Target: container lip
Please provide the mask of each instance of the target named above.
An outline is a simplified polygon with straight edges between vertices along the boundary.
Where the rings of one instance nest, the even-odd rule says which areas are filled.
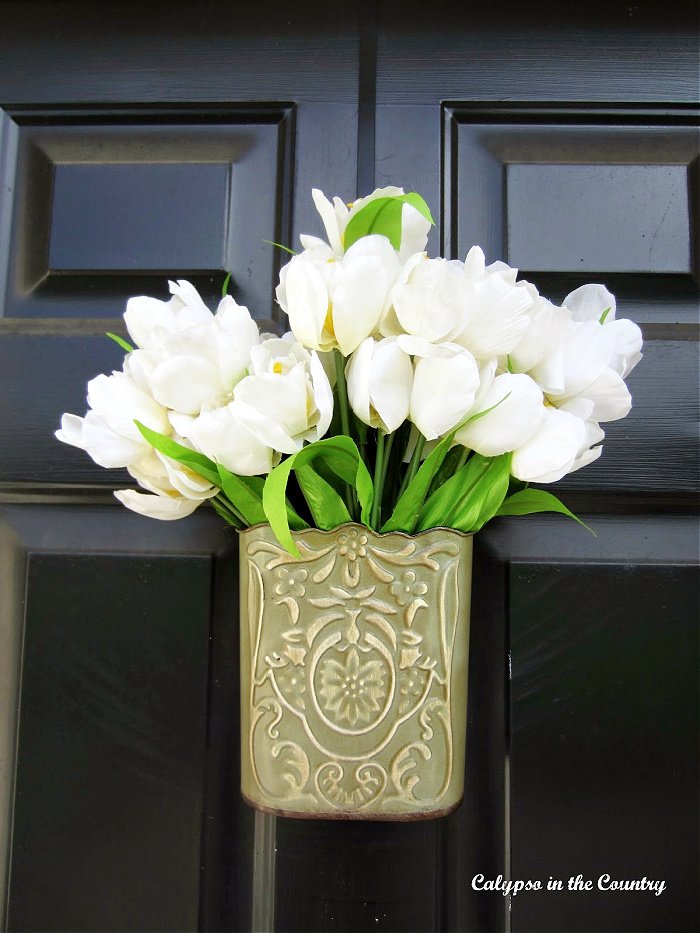
[[[397,536],[409,540],[413,540],[437,531],[447,533],[463,539],[474,539],[475,532],[465,533],[460,530],[444,526],[436,526],[411,534],[399,530],[384,532],[377,531],[359,522],[347,522],[328,530],[311,527],[291,532],[293,537],[302,536],[312,532],[326,536],[334,535],[342,529],[361,529],[379,538],[386,538],[392,536]],[[239,536],[258,529],[271,528],[270,523],[258,523],[242,529],[236,529]]]

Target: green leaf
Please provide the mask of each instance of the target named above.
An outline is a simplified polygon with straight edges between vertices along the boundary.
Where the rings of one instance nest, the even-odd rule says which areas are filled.
[[[423,462],[414,478],[401,496],[387,522],[382,526],[381,531],[386,532],[399,530],[410,534],[414,531],[417,520],[431,484],[438,470],[442,464],[449,450],[454,438],[454,431],[440,442]]]
[[[510,452],[501,456],[489,459],[488,466],[482,477],[475,485],[471,493],[458,513],[453,526],[465,532],[477,532],[489,521],[493,518],[508,492],[512,454]]]
[[[603,325],[608,315],[612,309],[609,307],[603,311],[599,320],[599,324]]]
[[[402,210],[405,203],[417,209],[432,225],[434,221],[426,203],[420,195],[414,192],[401,195],[376,198],[359,210],[350,220],[345,230],[343,244],[346,251],[359,239],[368,235],[377,234],[386,236],[396,250],[400,249],[402,228]]]
[[[506,454],[493,458],[487,458],[475,453],[468,462],[429,498],[419,516],[418,531],[438,526],[451,527],[467,532],[474,531],[493,515],[507,493],[511,454]]]
[[[106,332],[105,335],[116,343],[124,350],[127,352],[133,352],[134,347],[121,337],[120,336],[110,332]]]
[[[351,522],[351,517],[342,498],[334,488],[308,464],[301,466],[296,466],[295,473],[300,487],[317,527],[323,530],[329,530],[347,522]]]
[[[204,455],[182,445],[167,436],[150,429],[136,419],[135,424],[145,439],[159,452],[184,465],[203,478],[221,489],[222,482],[216,464]]]
[[[272,241],[266,240],[262,240],[263,243],[274,246],[292,255],[297,255],[297,252],[287,247],[282,244]]]
[[[354,442],[344,434],[314,442],[283,461],[268,475],[263,488],[263,506],[268,520],[279,542],[294,556],[299,557],[299,552],[291,536],[285,500],[287,482],[292,471],[311,463],[318,457],[322,457],[325,464],[339,476],[355,488],[362,511],[362,522],[368,525],[374,493],[372,480]]]
[[[228,289],[232,274],[229,272],[226,277],[222,286],[221,296],[222,298],[226,297],[228,293]]]
[[[509,496],[504,501],[496,513],[497,516],[524,515],[545,512],[556,512],[570,517],[596,537],[596,533],[592,529],[572,512],[556,497],[550,493],[543,490],[528,488]]]
[[[262,502],[262,487],[264,482],[260,476],[255,478],[261,480],[259,493],[241,477],[228,471],[224,466],[218,463],[218,471],[220,478],[220,486],[227,497],[233,504],[247,525],[263,524],[267,521]]]
[[[401,200],[418,210],[429,222],[432,226],[436,225],[429,208],[422,196],[415,192],[410,192],[402,196],[398,196],[399,200]]]
[[[465,460],[460,464],[459,462],[463,455],[466,454],[465,448],[458,444],[449,450],[442,464],[436,474],[431,485],[426,498],[428,498],[438,489],[460,468],[464,465]]]

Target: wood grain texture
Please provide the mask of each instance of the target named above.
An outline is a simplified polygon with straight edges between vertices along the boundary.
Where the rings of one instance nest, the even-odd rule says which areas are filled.
[[[0,5],[4,65],[0,99],[14,103],[111,101],[115,102],[258,101],[279,99],[281,87],[293,100],[356,102],[357,93],[357,12],[346,11],[339,15],[335,9],[315,0],[295,7],[285,4],[253,5],[239,1],[212,0],[197,7],[172,5],[164,16],[162,7],[123,0],[98,8],[88,0],[70,3],[3,1]],[[329,75],[329,81],[318,81],[321,73]],[[109,37],[109,41],[96,41],[97,36]]]
[[[486,7],[451,4],[449,9],[436,9],[414,0],[400,3],[394,0],[382,4],[378,53],[377,102],[382,105],[392,104],[413,106],[443,100],[494,101],[668,101],[693,103],[697,97],[697,12],[690,0],[674,3],[672,13],[647,0],[634,3],[597,0],[576,8],[543,0],[525,5],[497,2]],[[653,62],[653,80],[648,79]]]

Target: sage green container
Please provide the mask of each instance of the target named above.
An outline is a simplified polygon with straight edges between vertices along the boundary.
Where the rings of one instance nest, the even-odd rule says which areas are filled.
[[[280,815],[313,818],[405,820],[442,816],[456,808],[462,799],[465,749],[472,536],[439,527],[412,537],[401,533],[378,534],[361,525],[347,524],[329,532],[309,529],[295,535],[302,559],[287,554],[266,524],[240,533],[241,629],[241,728],[242,794],[253,807]]]

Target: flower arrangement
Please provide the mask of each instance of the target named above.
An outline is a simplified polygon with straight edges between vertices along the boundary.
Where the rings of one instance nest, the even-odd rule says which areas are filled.
[[[86,417],[64,414],[57,439],[83,449],[103,468],[125,467],[146,494],[129,488],[114,493],[125,506],[144,515],[165,520],[184,518],[205,502],[237,529],[268,522],[289,553],[298,554],[291,531],[313,526],[327,530],[355,520],[375,530],[414,533],[442,526],[475,533],[495,516],[554,511],[576,518],[553,494],[529,484],[550,484],[596,460],[602,452],[600,423],[624,418],[632,404],[625,378],[641,358],[642,334],[632,321],[616,318],[615,297],[601,284],[583,285],[556,306],[503,262],[486,263],[482,249],[474,245],[464,261],[428,258],[425,249],[433,217],[420,195],[392,187],[380,189],[348,206],[312,191],[328,240],[302,234],[300,249],[281,270],[276,297],[290,324],[285,336],[261,334],[248,309],[225,292],[214,314],[188,281],[170,282],[171,299],[130,298],[123,318],[134,346],[110,334],[126,351],[122,370],[89,381]],[[406,576],[406,592],[417,585]]]

